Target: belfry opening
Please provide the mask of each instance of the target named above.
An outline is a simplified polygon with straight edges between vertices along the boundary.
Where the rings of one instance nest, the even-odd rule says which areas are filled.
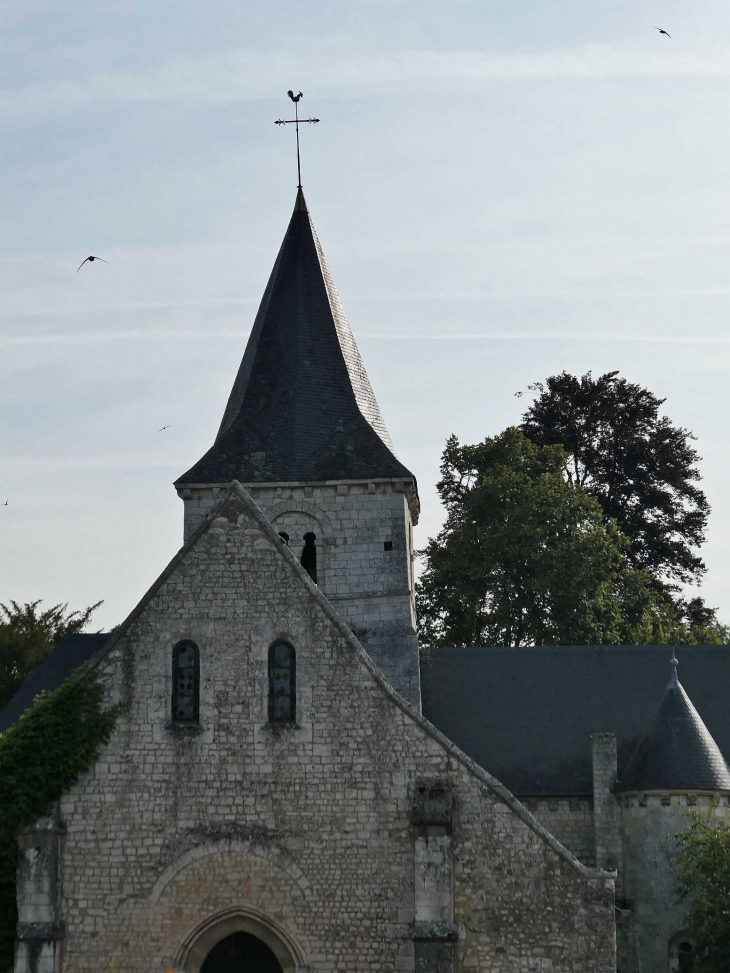
[[[317,563],[316,534],[309,532],[304,535],[304,545],[300,559],[302,566],[307,572],[314,583],[317,583]]]

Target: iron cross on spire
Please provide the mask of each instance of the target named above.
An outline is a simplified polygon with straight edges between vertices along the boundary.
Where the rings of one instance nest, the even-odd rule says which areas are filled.
[[[290,98],[295,104],[295,119],[291,120],[278,119],[274,123],[278,125],[295,124],[297,155],[298,183],[298,189],[302,190],[300,156],[299,133],[299,123],[318,123],[321,119],[312,117],[305,119],[299,119],[298,114],[298,104],[304,93],[300,91],[296,96],[291,89],[287,93]]]

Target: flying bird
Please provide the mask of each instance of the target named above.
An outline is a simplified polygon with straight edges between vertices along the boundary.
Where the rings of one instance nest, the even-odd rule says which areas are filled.
[[[87,261],[92,262],[95,260],[99,260],[108,264],[109,262],[97,256],[89,255],[79,266],[77,269],[77,274],[81,268]]]
[[[170,427],[170,425],[166,425],[162,427],[157,431],[159,432],[163,431]]]
[[[289,90],[287,93],[291,100],[296,103],[303,97],[303,93],[301,91],[295,96],[292,90]]]
[[[7,498],[4,505],[8,505],[9,501]]]
[[[656,27],[653,29],[657,29],[660,33],[665,35],[671,39],[671,36],[666,30]]]

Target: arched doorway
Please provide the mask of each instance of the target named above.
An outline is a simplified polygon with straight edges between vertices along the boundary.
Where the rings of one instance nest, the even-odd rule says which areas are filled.
[[[178,951],[172,966],[186,973],[295,973],[305,962],[303,953],[289,932],[269,917],[249,907],[239,907],[211,915],[189,935]]]
[[[282,967],[273,951],[263,942],[252,934],[244,932],[236,932],[222,940],[210,951],[201,968],[200,973],[282,973]]]
[[[696,953],[696,944],[694,940],[687,936],[686,932],[679,932],[672,937],[669,944],[669,967],[670,973],[693,973],[695,967]]]

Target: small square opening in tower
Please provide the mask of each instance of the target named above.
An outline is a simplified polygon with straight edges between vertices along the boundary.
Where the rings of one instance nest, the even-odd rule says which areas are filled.
[[[393,549],[393,544],[392,540],[387,540],[385,541],[384,542],[384,551],[392,551]]]

